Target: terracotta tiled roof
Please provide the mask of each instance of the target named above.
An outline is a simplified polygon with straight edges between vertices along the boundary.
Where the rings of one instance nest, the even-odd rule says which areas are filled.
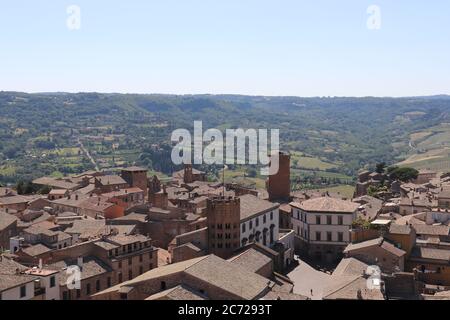
[[[369,266],[365,263],[360,261],[354,258],[346,258],[341,260],[341,261],[334,271],[333,276],[338,275],[336,276],[349,275],[364,275],[368,267]]]
[[[42,244],[37,244],[33,246],[31,246],[22,250],[23,252],[32,257],[35,257],[47,252],[51,251],[53,250],[49,248]]]
[[[413,256],[418,258],[434,260],[441,260],[445,261],[450,262],[450,250],[421,247],[415,247],[413,251]]]
[[[51,187],[59,188],[64,189],[73,190],[79,187],[79,185],[75,183],[64,180],[52,178],[50,177],[43,177],[33,180],[33,184],[50,186]]]
[[[104,176],[101,176],[97,178],[96,178],[101,184],[105,186],[107,185],[111,185],[126,184],[126,182],[122,177],[115,175],[108,175]]]
[[[279,204],[270,202],[266,200],[263,200],[255,196],[251,195],[244,195],[239,197],[240,201],[240,219],[243,220],[247,219],[260,214],[266,212],[279,208]]]
[[[449,226],[441,225],[435,225],[417,224],[419,225],[414,225],[412,226],[415,230],[417,234],[427,235],[448,236],[450,232],[450,228]]]
[[[28,268],[18,263],[3,256],[0,256],[0,292],[34,281],[38,277],[23,274],[24,271],[28,269]]]
[[[17,192],[10,188],[2,187],[0,187],[0,197],[8,196],[12,196],[17,195]]]
[[[182,300],[186,301],[203,300],[207,299],[199,293],[188,287],[183,285],[179,285],[171,289],[166,290],[153,295],[147,298],[146,300]]]
[[[232,263],[248,271],[255,273],[268,264],[272,264],[272,259],[256,250],[252,248],[247,250],[239,255],[229,260],[232,262]]]
[[[96,276],[104,274],[111,271],[111,268],[106,265],[95,257],[83,257],[83,264],[81,270],[81,280],[87,279]],[[52,264],[48,266],[49,268],[63,271],[58,274],[60,286],[64,286],[65,285],[70,274],[64,271],[70,266],[77,265],[77,259],[66,259],[68,260],[63,260]]]
[[[390,226],[389,233],[394,234],[400,234],[407,235],[411,233],[411,228],[407,225],[391,224]]]
[[[266,291],[270,285],[271,282],[267,279],[257,274],[245,270],[240,267],[235,265],[216,256],[211,255],[188,268],[185,272],[190,275],[202,281],[219,288],[243,299],[252,300]]]
[[[0,232],[14,223],[17,222],[18,219],[14,216],[8,213],[0,213]]]
[[[338,277],[332,277],[332,283],[325,289],[325,293],[323,297],[324,300],[355,300],[359,299],[366,300],[385,300],[383,293],[378,289],[367,289],[367,281],[364,277],[360,276],[340,276]]]
[[[396,247],[390,243],[383,240],[385,239],[382,238],[378,238],[376,239],[370,240],[355,244],[349,244],[344,251],[344,253],[348,253],[354,251],[372,247],[377,246],[378,246],[389,252],[394,255],[399,257],[403,256],[407,253],[406,252]]]
[[[355,212],[360,205],[351,201],[343,200],[335,198],[327,197],[319,197],[321,198],[316,198],[304,201],[300,203],[291,203],[291,206],[294,206],[308,212],[322,212],[333,213],[331,212],[340,213],[350,213]]]

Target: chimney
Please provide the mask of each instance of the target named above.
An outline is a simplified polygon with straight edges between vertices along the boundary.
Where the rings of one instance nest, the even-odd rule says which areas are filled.
[[[83,267],[83,257],[78,257],[77,262],[77,264],[80,269],[81,271]]]

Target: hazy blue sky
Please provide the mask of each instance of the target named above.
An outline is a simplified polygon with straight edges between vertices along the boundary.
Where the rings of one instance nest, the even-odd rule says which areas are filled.
[[[450,94],[450,0],[423,1],[401,0],[314,0],[309,1],[291,0],[141,0],[118,1],[88,0],[59,1],[55,0],[0,0],[0,90],[36,91],[82,91],[160,93],[233,93],[259,95],[336,96],[390,96]],[[67,27],[67,7],[74,4],[81,8],[81,30],[71,30]],[[381,30],[370,30],[367,26],[369,5],[378,5],[381,10]]]

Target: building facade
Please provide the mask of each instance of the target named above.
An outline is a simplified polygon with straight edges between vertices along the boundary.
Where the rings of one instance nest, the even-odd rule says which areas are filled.
[[[239,228],[240,222],[240,198],[226,198],[220,197],[213,199],[208,199],[207,204],[207,212],[208,234],[209,248],[210,252],[224,259],[231,257],[233,252],[239,248],[240,244],[240,232]]]
[[[342,257],[343,251],[350,242],[350,231],[354,220],[356,220],[358,204],[348,201],[326,197],[322,197],[305,201],[301,203],[291,203],[293,212],[292,217],[292,223],[298,239],[298,246],[301,250],[305,250],[308,255],[316,259],[331,262]]]

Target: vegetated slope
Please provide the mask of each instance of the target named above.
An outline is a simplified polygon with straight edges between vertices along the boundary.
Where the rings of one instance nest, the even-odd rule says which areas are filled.
[[[141,162],[159,171],[170,171],[170,166],[163,165],[167,152],[156,157],[149,149],[152,145],[168,143],[172,130],[179,128],[192,129],[194,120],[203,120],[204,129],[215,127],[223,129],[240,127],[245,128],[280,129],[281,147],[286,150],[302,152],[305,165],[297,164],[297,168],[310,170],[316,162],[320,170],[353,176],[359,168],[381,162],[393,163],[405,159],[416,152],[410,145],[410,134],[423,132],[449,121],[450,99],[446,96],[403,98],[324,98],[264,97],[229,95],[154,95],[81,93],[77,94],[60,93],[30,94],[10,92],[0,92],[0,181],[11,181],[19,178],[59,172],[66,173],[91,167],[90,161],[81,154],[62,161],[54,149],[77,147],[79,139],[85,139],[88,148],[107,165],[135,163]],[[89,139],[97,135],[101,139],[91,144]]]

